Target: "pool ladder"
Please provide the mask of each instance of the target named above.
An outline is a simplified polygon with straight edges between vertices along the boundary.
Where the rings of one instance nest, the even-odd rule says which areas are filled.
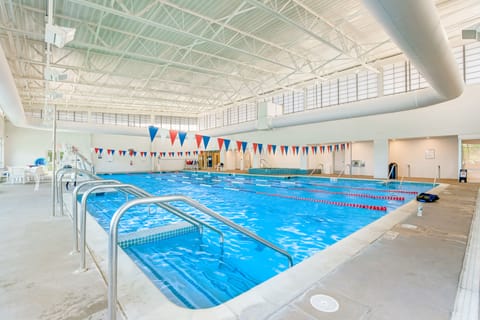
[[[86,229],[86,207],[88,196],[92,193],[103,189],[108,190],[113,189],[127,194],[127,202],[118,209],[113,216],[110,225],[108,251],[108,319],[116,319],[117,283],[118,253],[118,224],[120,219],[127,210],[135,206],[145,204],[154,204],[196,226],[201,230],[201,226],[206,227],[220,234],[220,242],[223,243],[223,233],[214,227],[169,204],[169,202],[182,202],[225,224],[241,233],[266,246],[284,256],[288,259],[289,267],[293,266],[293,258],[289,253],[263,238],[222,216],[212,210],[190,198],[182,195],[178,195],[162,196],[156,197],[137,187],[129,184],[122,184],[115,180],[102,180],[98,176],[91,174],[92,180],[86,181],[76,186],[72,193],[72,215],[74,234],[74,251],[78,251],[78,207],[77,196],[82,188],[89,187],[82,196],[80,218],[80,250],[81,256],[80,269],[85,271]],[[139,198],[128,201],[128,194],[131,194]],[[57,184],[60,184],[59,188],[62,189],[62,179],[56,179]],[[63,204],[63,192],[61,196]]]

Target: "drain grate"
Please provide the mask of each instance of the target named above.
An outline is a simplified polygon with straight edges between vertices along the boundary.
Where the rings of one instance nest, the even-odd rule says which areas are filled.
[[[332,313],[338,311],[339,307],[339,303],[333,297],[321,294],[317,294],[310,297],[310,302],[313,307],[318,311]]]

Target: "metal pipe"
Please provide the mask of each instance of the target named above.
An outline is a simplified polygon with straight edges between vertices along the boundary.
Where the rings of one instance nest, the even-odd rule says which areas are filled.
[[[89,195],[96,190],[113,188],[120,192],[126,192],[130,191],[134,196],[145,198],[152,198],[153,196],[138,187],[128,184],[120,184],[97,185],[87,190],[83,195],[81,200],[80,217],[80,271],[85,271],[86,269],[86,208]],[[157,203],[158,206],[187,221],[200,228],[199,225],[204,226],[219,234],[221,243],[224,243],[224,238],[223,233],[218,229],[198,219],[187,214],[176,208],[165,203]]]
[[[180,217],[190,223],[196,226],[201,230],[202,226],[204,226],[219,234],[220,238],[220,242],[223,243],[224,241],[224,236],[222,232],[218,229],[192,216],[185,213],[179,209],[166,203],[155,203],[156,205],[169,212]],[[140,198],[149,198],[156,197],[137,187],[132,185],[128,190],[134,192],[130,192]]]
[[[64,175],[68,172],[65,171],[60,174],[60,178],[57,182],[57,188],[58,198],[60,205],[61,215],[63,216],[64,215],[63,196],[63,179]],[[82,173],[95,180],[100,178],[97,176],[92,174],[88,171],[84,170],[77,170],[70,168],[68,168],[77,174],[78,172]]]
[[[289,267],[293,267],[293,259],[289,253],[270,242],[262,238],[248,230],[226,218],[218,214],[212,210],[197,202],[187,197],[179,195],[181,196],[174,196],[178,198],[175,200],[167,200],[170,201],[181,201],[185,202],[189,204],[193,207],[222,222],[234,229],[261,243],[266,246],[279,253],[287,258],[289,262]]]
[[[110,223],[108,250],[108,308],[107,319],[116,320],[117,283],[118,255],[118,250],[117,246],[118,240],[118,226],[120,219],[127,210],[137,205],[156,203],[164,203],[174,201],[181,201],[187,203],[193,207],[221,221],[229,226],[280,253],[288,258],[289,262],[289,266],[293,266],[293,258],[285,251],[277,247],[271,243],[227,219],[219,215],[213,211],[187,197],[183,196],[174,195],[172,196],[163,196],[157,197],[136,199],[122,205],[114,214]]]
[[[78,243],[78,202],[77,200],[78,194],[83,187],[94,184],[117,183],[121,183],[116,180],[103,180],[99,179],[101,180],[96,180],[83,182],[75,187],[72,193],[72,211],[73,233],[73,252],[79,252]]]
[[[81,200],[80,231],[80,271],[85,271],[86,269],[86,211],[87,199],[91,193],[97,190],[104,189],[109,189],[113,188],[117,189],[126,187],[131,185],[127,184],[108,184],[106,185],[94,186],[84,193]]]

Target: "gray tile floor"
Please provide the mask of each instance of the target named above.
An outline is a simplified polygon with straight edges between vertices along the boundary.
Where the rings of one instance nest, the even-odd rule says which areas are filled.
[[[453,308],[469,230],[479,185],[465,184],[452,184],[442,191],[439,202],[424,205],[423,217],[412,216],[391,230],[388,236],[380,238],[347,262],[340,266],[287,305],[265,318],[269,320],[352,319],[392,320],[399,319],[449,319]],[[106,284],[94,267],[83,273],[76,274],[79,256],[70,254],[72,247],[71,221],[69,217],[52,217],[50,203],[50,185],[42,184],[39,191],[33,192],[33,185],[18,185],[0,184],[0,319],[101,319],[105,318],[106,298]],[[309,302],[312,294],[327,294],[337,299],[341,307],[334,313],[323,313],[314,309]]]

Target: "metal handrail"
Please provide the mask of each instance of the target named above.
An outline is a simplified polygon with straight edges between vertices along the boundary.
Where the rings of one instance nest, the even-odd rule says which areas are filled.
[[[229,226],[246,235],[251,237],[274,250],[286,256],[289,261],[289,266],[293,266],[293,258],[285,251],[277,247],[266,240],[237,225],[231,221],[219,215],[213,211],[189,198],[184,196],[172,195],[174,196],[164,196],[148,198],[136,199],[128,202],[121,206],[115,213],[110,223],[108,250],[108,309],[107,318],[111,320],[116,320],[117,284],[118,250],[117,244],[118,240],[118,226],[120,219],[127,210],[137,205],[156,203],[162,203],[176,201],[181,201],[186,203],[210,216],[215,218],[223,222]]]
[[[343,175],[343,173],[344,175],[347,167],[350,168],[350,165],[348,164],[346,164],[343,168],[341,172],[339,173],[337,177],[339,177]]]
[[[222,232],[218,229],[205,222],[202,221],[184,212],[177,208],[166,203],[160,203],[156,205],[174,214],[198,227],[202,231],[202,226],[204,226],[219,234],[220,238],[220,242],[223,243],[224,241],[224,236]],[[150,198],[155,196],[150,194],[143,190],[133,185],[126,189],[134,195],[140,198]]]
[[[84,170],[88,170],[87,169],[86,163],[90,168],[91,173],[95,174],[94,166],[93,166],[92,162],[91,162],[75,148],[72,147],[72,152],[76,157],[75,161],[75,165],[77,165],[77,157],[81,159]]]
[[[310,175],[313,175],[315,171],[319,169],[321,166],[322,171],[323,169],[323,165],[324,167],[323,163],[319,163],[310,173]]]
[[[92,179],[95,180],[101,179],[101,178],[93,174],[88,171],[80,169],[68,168],[64,168],[66,169],[61,169],[58,171],[62,170],[62,171],[59,176],[59,180],[56,181],[57,199],[57,201],[59,204],[62,217],[64,215],[63,196],[63,178],[65,174],[71,171],[71,172],[75,172],[75,174],[81,173],[86,175]],[[57,174],[56,177],[57,179]]]
[[[139,188],[130,184],[107,184],[105,185],[100,185],[94,186],[84,193],[81,200],[80,223],[80,271],[85,271],[86,269],[86,209],[88,197],[94,191],[102,189],[115,189],[121,192],[124,191],[133,191],[132,194],[145,198],[153,196]],[[157,205],[182,219],[186,220],[201,229],[200,225],[204,226],[219,234],[221,244],[224,240],[224,235],[220,230],[192,216],[187,214],[176,208],[164,203],[158,203]]]
[[[93,185],[112,183],[121,183],[116,180],[106,180],[98,179],[96,180],[92,180],[83,182],[77,185],[74,189],[72,193],[72,211],[73,233],[73,252],[79,252],[78,243],[78,202],[77,200],[78,194],[83,187]]]
[[[286,251],[280,248],[267,240],[262,238],[243,227],[224,217],[220,215],[212,210],[188,197],[181,195],[173,195],[178,199],[174,200],[168,200],[168,202],[173,201],[181,201],[187,203],[193,207],[214,218],[220,221],[243,234],[259,242],[273,250],[276,251],[287,258],[289,262],[289,267],[293,267],[293,259],[290,254]]]

